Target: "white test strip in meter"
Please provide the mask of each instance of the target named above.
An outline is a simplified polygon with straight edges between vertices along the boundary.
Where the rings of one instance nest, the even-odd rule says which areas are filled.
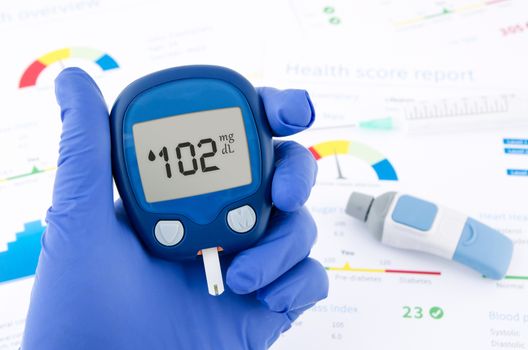
[[[221,295],[224,291],[224,286],[223,282],[222,273],[220,266],[218,251],[217,247],[202,249],[202,254],[204,263],[204,267],[205,271],[209,294],[216,296]]]

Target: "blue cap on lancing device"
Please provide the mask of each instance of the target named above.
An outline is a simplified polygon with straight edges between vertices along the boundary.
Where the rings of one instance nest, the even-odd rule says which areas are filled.
[[[271,183],[273,168],[273,152],[271,131],[261,101],[255,88],[241,75],[229,69],[216,66],[183,66],[160,71],[136,80],[121,93],[111,111],[112,161],[115,181],[131,223],[144,244],[153,255],[170,260],[177,260],[195,258],[205,250],[216,249],[229,253],[240,251],[255,243],[265,231],[271,211]]]
[[[512,257],[513,249],[513,244],[510,239],[496,230],[469,217],[464,226],[461,236],[452,259],[481,272],[485,276],[494,279],[502,279],[506,274]]]
[[[395,247],[425,252],[456,261],[465,265],[477,271],[487,278],[500,279],[505,276],[511,261],[513,252],[513,242],[506,236],[500,232],[463,214],[431,202],[410,195],[393,192],[386,193],[376,198],[355,191],[350,197],[346,210],[349,215],[366,222],[368,227],[382,243]]]

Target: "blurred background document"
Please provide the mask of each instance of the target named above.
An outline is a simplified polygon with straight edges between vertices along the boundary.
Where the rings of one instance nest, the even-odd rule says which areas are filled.
[[[245,75],[254,84],[308,89],[318,114],[313,128],[293,138],[310,149],[319,164],[319,177],[308,205],[318,222],[319,239],[312,253],[328,270],[331,286],[329,298],[305,313],[272,349],[528,349],[528,2],[521,0],[384,0],[362,1],[341,0],[235,1],[154,1],[56,0],[3,2],[0,11],[1,80],[0,151],[0,350],[18,350],[27,308],[55,174],[61,125],[54,94],[54,78],[63,67],[78,66],[90,73],[99,84],[110,106],[126,84],[147,73],[171,66],[206,63],[228,66]],[[361,224],[343,214],[348,195],[355,190],[376,195],[389,190],[407,192],[455,208],[501,230],[515,242],[515,253],[508,276],[500,282],[489,280],[462,266],[418,253],[404,252],[380,245]]]

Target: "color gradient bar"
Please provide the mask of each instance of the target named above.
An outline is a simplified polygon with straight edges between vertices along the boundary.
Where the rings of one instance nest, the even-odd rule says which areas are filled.
[[[316,160],[329,156],[344,155],[349,155],[362,160],[372,167],[376,173],[379,180],[397,181],[398,179],[395,169],[392,165],[381,153],[367,145],[358,142],[354,142],[347,140],[334,140],[317,144],[308,148]]]
[[[40,221],[34,221],[24,224],[24,231],[16,233],[16,240],[13,242],[9,242],[7,251],[0,252],[0,282],[5,282],[28,276],[34,275],[35,273],[41,249],[41,238],[45,228]]]
[[[528,276],[514,275],[507,275],[502,279],[507,280],[528,280]],[[486,279],[487,277],[483,275],[482,277]]]
[[[47,172],[53,171],[57,169],[57,167],[53,167],[45,168],[41,169],[34,166],[30,172],[11,176],[6,178],[0,178],[0,184],[3,183],[31,176],[44,173]]]
[[[392,269],[380,269],[358,268],[353,268],[347,263],[342,267],[326,267],[326,270],[330,271],[353,272],[376,273],[383,273],[402,274],[425,275],[441,276],[441,272],[431,271],[408,270]]]
[[[401,27],[410,25],[414,25],[427,20],[441,17],[457,13],[461,13],[470,11],[474,11],[489,6],[497,4],[512,1],[510,0],[490,0],[488,1],[482,1],[473,3],[469,3],[460,7],[451,9],[445,8],[441,9],[439,12],[399,21],[395,23],[396,26]]]
[[[119,68],[118,63],[109,55],[99,50],[90,48],[75,47],[71,48],[64,48],[47,53],[42,56],[28,66],[21,77],[19,84],[19,88],[35,86],[39,76],[46,67],[54,63],[70,58],[79,58],[94,62],[96,64],[104,71]]]
[[[511,280],[528,280],[528,276],[518,276],[512,275],[508,275],[504,277],[504,279]]]

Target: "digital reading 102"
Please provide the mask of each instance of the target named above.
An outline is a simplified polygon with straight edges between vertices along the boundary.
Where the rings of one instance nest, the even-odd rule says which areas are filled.
[[[176,146],[175,150],[179,173],[186,176],[195,174],[199,169],[196,157],[196,149],[193,143],[189,142],[182,142]],[[206,158],[214,158],[218,151],[217,144],[212,138],[200,139],[196,146],[204,151],[208,146],[211,151],[202,153],[199,159],[200,163],[200,168],[203,173],[219,170],[220,168],[215,165],[206,165]],[[219,135],[218,137],[219,141],[223,143],[221,151],[221,154],[227,154],[234,153],[234,149],[230,145],[235,142],[234,133]],[[172,178],[172,169],[169,160],[169,152],[165,145],[159,152],[158,154],[165,163],[165,171],[167,178]],[[149,160],[154,162],[158,159],[153,151],[151,149],[148,155]],[[188,161],[190,155],[191,162]],[[192,166],[186,166],[190,164]]]
[[[233,188],[251,183],[251,171],[249,153],[244,123],[240,108],[234,107],[183,114],[135,124],[133,129],[137,160],[146,200],[152,202],[176,199]]]

